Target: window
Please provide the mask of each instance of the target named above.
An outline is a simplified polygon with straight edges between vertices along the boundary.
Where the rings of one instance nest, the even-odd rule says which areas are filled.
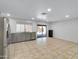
[[[24,24],[20,24],[20,32],[24,32]]]
[[[30,24],[25,24],[25,32],[32,32],[32,25]]]
[[[16,32],[32,32],[32,25],[30,24],[16,24]]]
[[[16,32],[20,32],[20,24],[17,24],[16,27]]]

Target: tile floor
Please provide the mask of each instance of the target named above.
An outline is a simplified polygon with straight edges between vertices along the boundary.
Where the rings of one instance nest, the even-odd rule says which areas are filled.
[[[77,56],[77,44],[72,42],[66,41],[60,39],[50,38],[40,38],[38,39],[33,41],[23,42],[12,44],[11,43],[8,47],[9,59],[78,59]]]

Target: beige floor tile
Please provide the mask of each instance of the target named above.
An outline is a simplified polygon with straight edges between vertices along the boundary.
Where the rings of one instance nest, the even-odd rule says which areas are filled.
[[[12,44],[11,43],[8,47],[9,51],[9,58],[12,59],[77,59],[77,51],[78,53],[77,48],[77,44],[72,42],[65,41],[60,39],[50,38],[46,38],[47,42],[46,40],[43,44],[44,39],[42,42],[42,38],[40,42],[40,39],[38,40],[33,41],[23,42]]]

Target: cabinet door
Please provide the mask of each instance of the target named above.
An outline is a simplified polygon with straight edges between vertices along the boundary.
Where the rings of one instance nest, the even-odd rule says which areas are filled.
[[[25,40],[31,40],[31,33],[27,32],[25,34]]]
[[[4,47],[4,42],[3,44],[4,38],[4,18],[2,17],[0,17],[0,57],[1,55],[0,59],[3,59],[4,53],[3,55]]]
[[[31,34],[31,39],[36,39],[36,34],[37,33],[33,32]]]

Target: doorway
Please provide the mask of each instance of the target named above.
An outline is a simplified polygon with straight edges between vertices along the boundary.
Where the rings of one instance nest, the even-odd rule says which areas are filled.
[[[47,26],[45,25],[37,25],[37,38],[46,37],[47,35]]]

